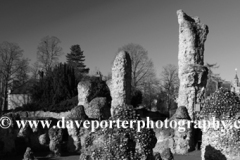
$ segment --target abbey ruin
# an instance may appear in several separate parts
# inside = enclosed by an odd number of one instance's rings
[[[156,130],[145,128],[141,132],[137,132],[135,128],[119,129],[115,126],[110,129],[104,129],[98,128],[95,133],[81,126],[80,128],[74,127],[70,129],[57,129],[52,126],[48,129],[44,128],[32,128],[28,125],[19,130],[14,123],[8,130],[0,129],[0,153],[10,153],[14,151],[24,154],[25,159],[33,156],[32,150],[44,150],[49,152],[53,156],[60,156],[65,152],[76,153],[80,154],[80,160],[84,160],[88,159],[95,160],[101,159],[102,160],[126,159],[133,160],[174,160],[174,154],[186,154],[194,149],[196,138],[194,132],[194,127],[186,128],[185,132],[179,132],[177,128],[169,131],[169,135],[164,135],[163,130]],[[72,120],[115,120],[119,119],[124,120],[140,120],[141,118],[130,104],[131,96],[131,59],[129,53],[122,51],[117,54],[112,67],[112,81],[104,84],[109,88],[112,100],[109,107],[106,97],[97,97],[89,102],[89,96],[94,93],[91,82],[87,81],[79,82],[78,87],[78,106],[67,112],[57,113],[40,111],[32,112],[25,111],[15,112],[11,112],[6,115],[14,120],[19,119],[33,119],[37,120],[42,119],[51,119],[55,122],[63,117]],[[209,31],[207,25],[202,24],[199,18],[189,16],[181,10],[177,10],[177,15],[179,26],[179,43],[178,60],[180,84],[178,102],[178,108],[176,112],[170,119],[175,121],[186,120],[196,120],[195,110],[195,106],[203,101],[203,96],[207,81],[208,74],[208,70],[204,63],[204,45]],[[239,150],[239,130],[235,129],[228,132],[226,130],[223,135],[221,130],[216,130],[210,129],[203,133],[201,153],[202,153],[202,160],[217,160],[220,155],[222,160],[239,160]],[[236,113],[240,113],[239,106],[240,103],[235,96],[227,92],[225,97],[215,97],[217,101],[211,100],[205,107],[201,113],[203,119],[208,119],[214,116],[221,120],[225,120],[230,124],[240,116]],[[216,107],[214,103],[222,100],[231,101],[228,103],[222,102],[224,106]],[[222,92],[218,91],[215,96],[221,96]]]

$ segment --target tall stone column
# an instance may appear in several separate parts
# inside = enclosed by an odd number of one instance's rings
[[[208,32],[208,26],[201,23],[199,17],[191,17],[186,14],[181,10],[178,10],[177,12],[179,27],[179,40],[178,63],[179,71],[178,75],[180,80],[179,94],[178,99],[178,106],[185,106],[191,121],[195,119],[194,112],[195,104],[200,102],[201,97],[203,97],[207,81],[208,71],[207,67],[204,66],[204,44],[206,40]],[[183,154],[187,153],[187,152],[195,149],[197,138],[195,135],[196,129],[195,131],[192,124],[186,133],[187,137],[178,136],[178,134],[175,134],[176,142],[180,142],[186,144],[183,150],[180,143],[176,143],[176,153]]]
[[[186,14],[181,10],[178,10],[177,12],[179,27],[179,43],[178,60],[179,74],[180,84],[178,102],[178,106],[185,106],[191,119],[194,119],[194,104],[198,102],[200,97],[203,92],[207,82],[207,76],[208,72],[207,67],[203,66],[204,64],[204,44],[206,40],[208,32],[208,26],[201,23],[199,17],[191,17]]]
[[[119,107],[124,105],[125,104],[130,104],[131,96],[131,61],[130,56],[127,52],[123,52],[123,51],[119,53],[118,54],[114,61],[112,69],[112,77],[111,94],[112,98],[111,109],[111,114],[112,116],[117,112],[118,108]]]

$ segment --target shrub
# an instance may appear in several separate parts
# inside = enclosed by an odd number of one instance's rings
[[[235,93],[225,89],[221,88],[220,89],[216,91],[212,94],[206,99],[205,98],[204,106],[200,114],[200,117],[206,118],[214,116],[215,118],[226,119],[231,119],[231,118],[236,116],[236,114],[240,112],[240,100],[238,96]]]
[[[143,96],[141,91],[139,90],[134,90],[132,94],[131,103],[132,106],[136,108],[136,107],[142,103]]]
[[[110,91],[106,83],[106,81],[103,81],[101,78],[93,76],[85,76],[83,79],[83,81],[90,81],[90,82],[92,86],[92,90],[94,92],[91,92],[89,96],[88,101],[89,103],[92,100],[97,97],[105,97],[107,98],[107,102],[111,102],[112,98],[111,99]]]
[[[37,103],[41,106],[49,106],[55,104],[57,104],[64,100],[70,99],[75,96],[77,95],[77,87],[78,81],[77,81],[75,76],[74,69],[68,65],[66,64],[61,64],[61,63],[51,70],[47,72],[45,77],[44,77],[34,84],[30,91],[33,103]]]

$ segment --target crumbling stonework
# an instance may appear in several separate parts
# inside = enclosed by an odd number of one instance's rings
[[[204,66],[204,44],[206,40],[208,32],[208,26],[200,23],[200,19],[197,17],[191,17],[186,14],[181,10],[178,10],[177,12],[179,27],[179,40],[178,63],[178,67],[179,69],[178,74],[180,82],[178,98],[178,106],[184,106],[186,107],[191,120],[195,120],[194,111],[194,107],[196,103],[200,103],[203,96],[207,81],[208,71],[207,67]],[[175,133],[175,137],[179,137],[180,142],[178,144],[176,141],[176,153],[183,154],[187,153],[187,152],[195,149],[195,139],[194,135],[195,131],[192,125],[187,132],[188,133],[184,136],[178,132]],[[185,151],[181,149],[183,143]]]
[[[178,10],[177,12],[179,27],[179,45],[178,60],[179,74],[180,84],[178,102],[178,106],[185,106],[188,110],[189,115],[193,120],[194,104],[198,102],[201,96],[203,89],[206,85],[207,79],[207,68],[203,66],[204,64],[204,44],[206,40],[208,32],[208,28],[207,25],[201,24],[199,17],[191,17],[185,14],[182,10]]]
[[[34,155],[30,147],[29,146],[26,150],[26,152],[25,152],[23,160],[37,160],[34,156]]]
[[[156,152],[154,154],[154,160],[162,160],[160,153]]]
[[[68,133],[69,135],[67,144],[67,148],[68,152],[72,153],[77,152],[79,152],[81,148],[81,139],[80,135],[79,130],[74,124],[74,127],[72,128],[67,128]]]
[[[113,124],[113,127],[109,128],[99,128],[94,132],[89,133],[86,137],[84,142],[84,146],[80,156],[80,160],[90,159],[95,160],[127,160],[125,159],[134,160],[155,160],[153,156],[153,149],[155,145],[157,140],[154,132],[152,129],[144,128],[139,132],[137,132],[136,124],[133,125],[133,128],[129,127],[125,128],[117,128],[117,124]],[[140,117],[136,113],[135,109],[131,106],[127,105],[122,105],[124,106],[119,106],[119,110],[115,115],[110,118],[110,120],[114,121],[118,119],[127,121],[134,120],[140,120]]]
[[[49,149],[51,152],[52,156],[61,156],[62,152],[61,148],[63,136],[63,130],[61,129],[55,128],[51,127],[53,128],[50,128],[48,132],[50,141],[49,148]]]
[[[123,52],[118,53],[114,61],[112,69],[112,81],[111,94],[112,98],[111,109],[111,115],[113,116],[117,111],[118,110],[117,107],[120,106],[131,103],[131,60],[129,55],[127,52],[121,51]]]
[[[234,127],[236,123],[240,116],[240,100],[238,96],[234,93],[221,88],[213,94],[205,101],[205,106],[201,112],[200,115],[201,120],[206,120],[215,125],[210,127],[203,130],[201,152],[202,156],[202,160],[239,160],[240,158],[240,129]],[[226,127],[227,126],[232,126],[232,128]],[[223,124],[220,123],[225,123],[225,128]]]
[[[44,145],[44,146],[48,145],[50,140],[49,141],[49,137],[47,133],[46,133],[39,135],[38,139],[40,144],[40,145]]]
[[[68,134],[69,135],[67,144],[68,152],[79,152],[81,148],[81,142],[80,129],[75,125],[77,124],[73,123],[73,128],[69,127],[67,128]],[[77,106],[71,110],[69,116],[65,118],[69,120],[76,120],[81,121],[79,120],[84,120],[88,119],[88,117],[85,112],[84,107],[82,105],[78,105],[80,106]]]
[[[79,105],[77,106],[72,109],[71,110],[69,114],[69,115],[66,116],[66,119],[79,120],[84,120],[88,119],[88,117],[85,112],[84,107],[85,106]]]
[[[173,120],[176,124],[178,124],[175,128],[168,127],[166,128],[162,128],[156,129],[154,130],[157,138],[157,143],[154,149],[154,152],[158,152],[162,155],[164,151],[170,149],[173,154],[184,154],[188,152],[190,148],[190,142],[189,138],[191,137],[191,130],[189,129],[187,121],[191,120],[190,119],[186,107],[182,106],[179,106],[175,113],[171,118],[167,120],[167,126],[170,126]],[[180,124],[184,122],[184,124],[182,125],[180,125]]]
[[[32,130],[29,125],[28,123],[24,126],[26,127],[22,127],[19,131],[17,136],[20,137],[28,138],[32,132]]]
[[[91,109],[94,107],[90,105],[91,101],[92,101],[96,98],[103,97],[101,98],[106,98],[106,103],[110,108],[111,100],[110,90],[106,83],[106,81],[104,81],[99,77],[93,77],[89,78],[89,77],[79,82],[78,87],[78,105],[82,105],[84,108],[85,112],[89,118],[93,118],[92,117]]]
[[[110,106],[107,101],[107,98],[105,97],[99,97],[95,98],[90,102],[88,106],[85,110],[85,111],[89,118],[93,119],[104,120],[108,119],[111,116],[110,111]]]
[[[192,132],[191,128],[188,127],[188,125],[187,121],[191,120],[190,119],[189,114],[188,116],[188,112],[185,106],[179,106],[176,112],[170,120],[172,120],[176,122],[178,124],[180,124],[180,121],[185,122],[184,125],[179,126],[174,129],[174,136],[173,138],[175,143],[174,145],[174,149],[175,153],[180,154],[184,154],[188,152],[191,148],[190,147],[194,144],[190,144],[193,143],[190,138],[192,138],[191,136]]]
[[[174,160],[174,158],[170,148],[168,148],[164,150],[161,154],[161,156],[162,160]]]
[[[13,123],[11,127],[7,129],[0,129],[0,141],[5,145],[0,145],[0,155],[15,154],[22,154],[26,151],[26,147],[29,146],[35,151],[49,151],[49,145],[50,141],[47,127],[44,130],[39,124],[38,128],[31,128],[28,124],[23,128],[18,128],[16,123]],[[23,111],[25,112],[11,112],[4,115],[12,119],[12,122],[15,122],[16,119],[21,120],[52,120],[52,125],[56,125],[55,123],[63,117],[67,120],[68,119],[73,119],[84,120],[88,118],[84,111],[84,106],[77,106],[70,111],[58,113],[41,111],[31,112]],[[78,150],[81,146],[80,142],[80,138],[78,139],[74,136],[78,134],[73,131],[79,131],[74,129],[65,134],[69,135],[69,140],[67,142],[69,148],[67,148],[69,152],[72,152],[74,147],[74,151]],[[73,148],[69,147],[69,146],[73,146]]]
[[[165,149],[170,148],[172,153],[175,153],[175,148],[174,150],[175,145],[174,136],[174,129],[170,128],[156,128],[154,129],[157,140],[157,144],[155,146],[153,150],[155,152],[159,152],[161,154]]]
[[[84,106],[88,105],[89,101],[89,95],[91,94],[92,90],[92,85],[90,81],[81,81],[80,83],[79,81],[78,88],[78,105],[82,105]]]

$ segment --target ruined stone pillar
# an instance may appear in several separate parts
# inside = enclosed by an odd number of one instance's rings
[[[118,53],[114,61],[112,69],[112,77],[111,94],[112,98],[111,107],[111,115],[113,116],[117,111],[119,106],[121,106],[125,104],[130,104],[131,98],[131,61],[130,56],[127,52],[123,52]]]
[[[191,17],[186,14],[181,10],[178,10],[177,12],[179,27],[179,41],[178,62],[179,72],[178,74],[180,82],[178,101],[178,106],[185,106],[190,117],[190,121],[195,119],[194,112],[195,104],[200,102],[200,99],[203,97],[207,81],[208,69],[204,66],[204,45],[208,33],[208,29],[207,25],[201,24],[199,17]],[[175,134],[175,138],[177,138],[176,145],[176,153],[183,154],[187,153],[187,152],[195,149],[196,140],[195,131],[192,124],[187,132],[186,137]],[[180,143],[185,143],[184,150],[179,148],[183,147]]]
[[[83,105],[85,108],[88,104],[89,102],[88,98],[89,100],[89,95],[90,95],[92,91],[93,93],[92,89],[92,85],[91,82],[87,81],[83,81],[79,82],[77,89],[78,87],[78,105]]]
[[[179,27],[179,45],[178,58],[179,74],[180,84],[178,102],[178,106],[184,106],[187,108],[190,118],[194,120],[194,104],[198,102],[205,87],[206,86],[208,69],[204,66],[204,45],[208,33],[208,29],[207,25],[201,24],[199,17],[191,17],[185,14],[182,10],[178,10],[177,12]]]

